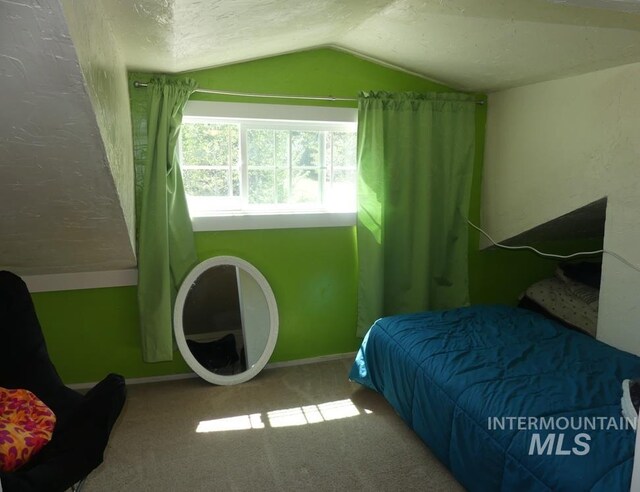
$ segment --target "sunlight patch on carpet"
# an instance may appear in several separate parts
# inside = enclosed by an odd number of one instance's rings
[[[361,412],[350,399],[346,399],[313,405],[309,405],[266,412],[266,424],[263,418],[265,414],[259,413],[211,420],[201,421],[196,428],[197,433],[219,432],[224,431],[258,429],[264,429],[267,425],[272,428],[298,426],[348,418],[364,414],[372,414],[371,410],[365,409]]]
[[[239,430],[256,429],[264,428],[265,426],[261,419],[261,414],[257,414],[245,415],[219,419],[205,421],[201,421],[195,431],[199,433]]]

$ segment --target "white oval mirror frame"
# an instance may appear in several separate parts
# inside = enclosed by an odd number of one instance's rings
[[[248,262],[240,258],[232,256],[217,256],[205,260],[194,267],[184,279],[176,297],[174,313],[174,332],[177,345],[185,361],[194,372],[208,382],[219,385],[229,385],[238,384],[252,379],[264,368],[272,354],[277,340],[279,324],[279,319],[276,300],[270,285],[260,271]],[[206,271],[211,268],[224,265],[236,266],[251,275],[261,288],[266,300],[269,311],[270,323],[270,331],[264,351],[255,363],[245,371],[237,374],[229,375],[224,375],[213,373],[201,365],[191,352],[187,344],[183,323],[183,312],[187,295],[194,282]]]

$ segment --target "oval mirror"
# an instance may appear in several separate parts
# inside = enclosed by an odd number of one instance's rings
[[[266,279],[254,266],[242,259],[230,256],[219,256],[202,261],[187,275],[180,288],[176,299],[174,315],[174,328],[177,345],[187,364],[201,377],[211,383],[222,385],[237,384],[251,379],[263,369],[273,352],[278,334],[278,312],[274,295]]]

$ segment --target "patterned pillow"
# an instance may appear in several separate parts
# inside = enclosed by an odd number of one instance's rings
[[[525,295],[554,316],[571,325],[580,329],[595,338],[597,325],[599,290],[571,280],[563,281],[557,278],[549,278],[535,283],[526,290]]]
[[[52,411],[30,391],[23,389],[6,389],[0,387],[0,470],[6,472],[15,470],[24,464],[46,444],[50,441],[55,426],[56,418]]]

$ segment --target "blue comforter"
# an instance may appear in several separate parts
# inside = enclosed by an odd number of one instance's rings
[[[464,487],[471,491],[629,491],[636,433],[620,415],[621,381],[640,376],[640,358],[613,348],[529,311],[502,306],[477,306],[447,311],[394,316],[378,320],[366,335],[350,373],[350,379],[382,393],[403,419],[450,469]]]

